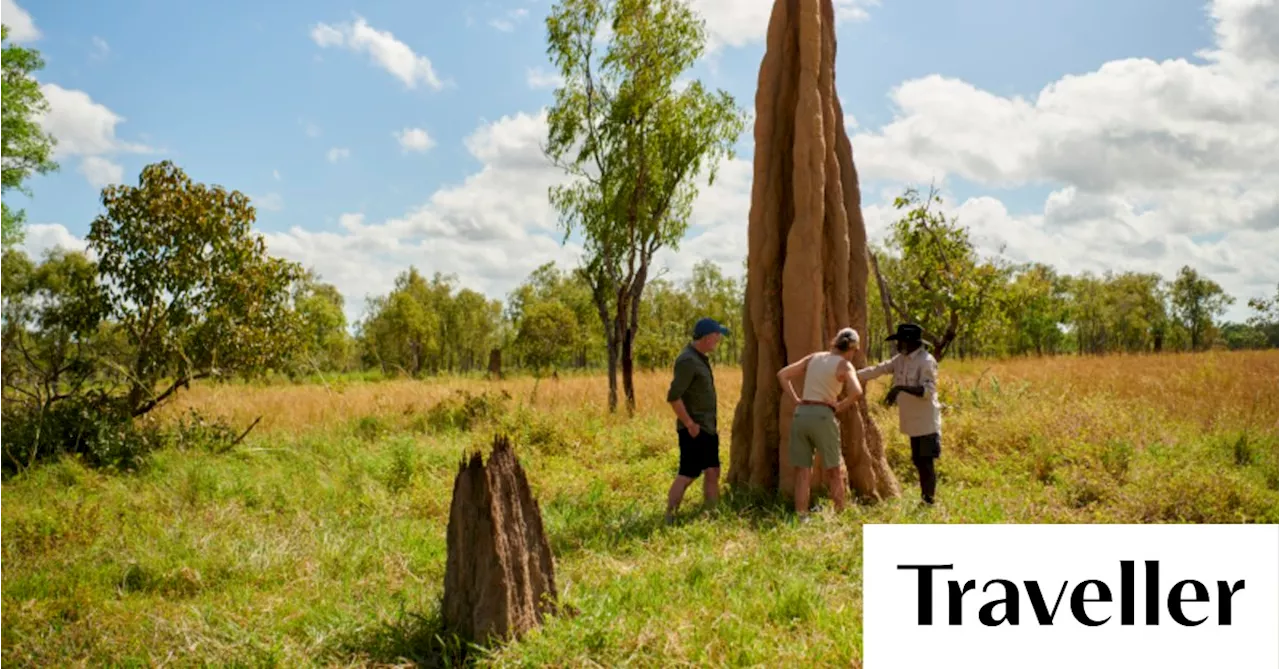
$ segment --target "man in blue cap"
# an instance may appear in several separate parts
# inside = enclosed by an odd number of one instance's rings
[[[935,461],[940,455],[940,434],[941,428],[940,405],[937,395],[937,362],[924,346],[922,327],[911,323],[903,323],[886,340],[897,342],[898,355],[878,365],[858,370],[857,377],[863,383],[881,376],[892,374],[893,382],[885,401],[887,405],[898,405],[900,429],[910,440],[912,460],[919,474],[922,502],[933,505],[936,485]]]
[[[713,374],[708,356],[730,330],[711,318],[703,318],[696,323],[693,330],[693,339],[675,359],[674,373],[667,397],[676,415],[679,450],[679,462],[677,475],[669,491],[666,518],[667,523],[673,522],[687,487],[704,472],[704,502],[709,508],[717,503],[720,465],[717,425],[717,401]]]

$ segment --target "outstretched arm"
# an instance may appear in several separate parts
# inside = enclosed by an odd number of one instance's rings
[[[856,377],[859,382],[864,382],[875,379],[893,372],[894,365],[896,364],[897,356],[873,366],[861,369],[856,372]]]

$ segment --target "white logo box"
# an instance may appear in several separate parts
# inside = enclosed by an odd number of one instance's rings
[[[944,668],[1119,667],[1271,668],[1280,666],[1280,525],[1183,525],[865,525],[863,543],[863,610],[864,666],[868,669]],[[921,576],[931,583],[929,624],[921,624]]]

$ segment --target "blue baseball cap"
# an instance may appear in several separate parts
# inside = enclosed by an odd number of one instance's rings
[[[730,335],[730,330],[712,318],[702,318],[695,324],[692,337],[696,340],[711,334],[718,333],[724,335]]]

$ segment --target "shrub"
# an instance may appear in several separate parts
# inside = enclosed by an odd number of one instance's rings
[[[394,493],[399,493],[410,486],[417,464],[412,442],[408,441],[398,441],[392,448],[392,460],[386,475],[386,483],[388,490]]]
[[[186,416],[181,417],[176,424],[173,435],[174,441],[180,448],[204,450],[215,454],[227,452],[234,446],[239,435],[233,427],[222,418],[209,419],[192,408]]]
[[[39,462],[66,454],[81,456],[89,466],[130,470],[138,468],[150,452],[165,445],[167,435],[152,421],[134,421],[118,404],[104,394],[93,393],[66,398],[41,410],[29,404],[11,404],[4,408],[2,420],[3,470],[6,476],[25,469]]]
[[[505,390],[500,393],[485,392],[476,394],[460,389],[451,397],[441,401],[429,409],[419,427],[425,427],[427,431],[440,432],[453,430],[460,431],[467,431],[484,422],[501,416],[506,411],[506,404],[511,398],[510,394]]]
[[[363,416],[356,422],[353,430],[355,435],[359,438],[365,441],[375,441],[388,432],[388,428],[384,424],[383,420],[377,416]]]

